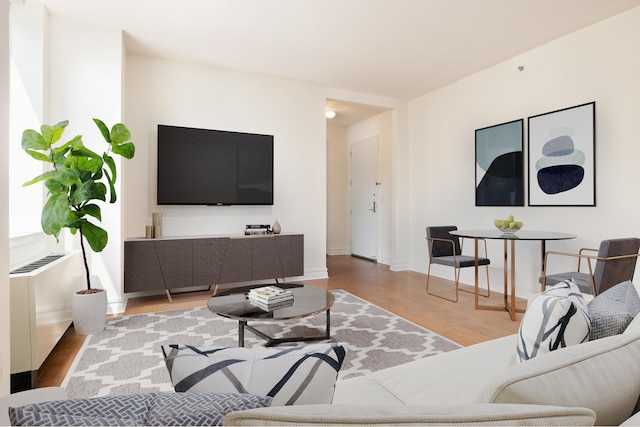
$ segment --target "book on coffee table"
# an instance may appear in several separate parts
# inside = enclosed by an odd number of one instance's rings
[[[254,300],[250,300],[251,304],[265,311],[271,311],[283,308],[292,306],[294,301],[293,298],[287,300],[269,303],[265,303],[258,301]]]
[[[276,286],[264,286],[266,287],[255,288],[250,290],[248,294],[249,300],[261,303],[267,305],[293,300],[293,293],[289,291]]]

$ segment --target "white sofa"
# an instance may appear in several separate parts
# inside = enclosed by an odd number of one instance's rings
[[[265,408],[231,413],[224,418],[224,425],[328,425],[335,424],[433,425],[454,424],[511,425],[640,425],[640,415],[636,416],[640,394],[640,319],[636,319],[622,334],[563,348],[521,363],[516,362],[516,335],[504,337],[379,371],[369,376],[337,381],[333,405],[312,405]]]
[[[640,393],[640,315],[622,334],[560,349],[521,363],[516,363],[516,335],[504,337],[379,371],[371,375],[338,381],[332,405],[308,405],[273,407],[234,412],[224,418],[224,425],[464,425],[640,425],[640,414],[636,415]],[[6,407],[22,405],[39,401],[64,399],[63,389],[53,388],[32,391],[0,398],[0,425],[7,424]]]

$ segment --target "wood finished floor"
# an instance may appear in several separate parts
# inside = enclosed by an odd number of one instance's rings
[[[516,321],[511,321],[507,312],[475,310],[473,293],[461,292],[457,304],[427,294],[425,290],[426,275],[409,271],[391,272],[388,266],[349,256],[327,256],[328,279],[306,281],[305,283],[331,290],[342,289],[465,346],[517,332],[522,314],[517,315]],[[38,380],[38,387],[59,386],[84,342],[85,337],[77,334],[70,328],[41,367]],[[205,304],[211,292],[200,292],[173,296],[173,303],[169,303],[165,295],[129,299],[125,315],[189,308]],[[431,278],[430,291],[453,295],[453,282],[437,278]],[[500,306],[503,300],[502,293],[495,292],[502,287],[494,283],[491,298],[481,298],[481,304]],[[527,303],[519,299],[518,308]]]

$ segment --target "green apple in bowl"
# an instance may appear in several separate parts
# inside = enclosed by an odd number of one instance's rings
[[[520,221],[516,221],[513,215],[509,215],[509,217],[505,219],[495,219],[494,224],[496,228],[505,233],[513,233],[521,229],[524,223]]]

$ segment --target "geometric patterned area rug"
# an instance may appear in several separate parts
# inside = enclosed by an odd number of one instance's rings
[[[88,337],[72,365],[62,384],[70,398],[131,394],[161,391],[173,391],[160,346],[167,344],[181,344],[236,347],[238,337],[238,322],[217,316],[204,307],[110,318],[104,330]],[[462,346],[344,291],[332,291],[336,300],[331,310],[331,342],[347,342],[349,346],[339,377],[346,378],[363,375],[382,369],[455,349]],[[250,323],[271,336],[310,336],[324,333],[326,315],[322,313],[302,319],[279,322]],[[264,345],[264,340],[245,330],[245,347]]]

